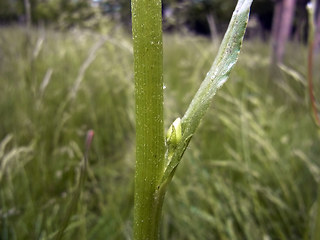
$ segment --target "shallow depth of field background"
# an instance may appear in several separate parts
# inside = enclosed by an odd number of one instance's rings
[[[135,130],[132,42],[129,28],[124,24],[115,23],[117,18],[94,17],[71,24],[67,15],[60,18],[57,24],[34,24],[29,30],[20,22],[3,23],[0,27],[0,240],[52,239],[59,228],[75,188],[85,147],[86,132],[92,128],[95,133],[89,159],[88,177],[76,213],[72,215],[64,239],[131,239],[132,231]],[[203,239],[291,239],[306,239],[312,230],[320,169],[320,134],[311,117],[306,83],[307,49],[303,31],[287,44],[284,65],[294,70],[298,78],[270,65],[270,42],[267,28],[263,33],[248,35],[245,40],[239,61],[227,83],[218,92],[210,109],[193,139],[167,193],[163,211],[162,239],[196,240]],[[218,48],[221,36],[215,38],[190,30],[191,26],[181,22],[181,29],[168,27],[164,34],[164,68],[165,122],[166,130],[172,121],[183,114],[211,65]],[[320,83],[319,54],[315,54],[315,95],[320,100]],[[223,34],[223,23],[220,27]]]

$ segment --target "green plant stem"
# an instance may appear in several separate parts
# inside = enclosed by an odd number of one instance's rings
[[[314,23],[315,15],[316,1],[312,0],[307,6],[308,14],[309,31],[308,38],[308,69],[307,73],[308,83],[308,88],[311,107],[311,109],[314,119],[315,124],[319,127],[320,127],[320,119],[318,115],[318,111],[316,105],[316,99],[314,95],[313,86],[313,54],[315,46],[314,40],[315,36],[315,32],[316,24]]]
[[[314,95],[313,86],[313,54],[315,46],[314,40],[315,38],[315,33],[316,25],[314,21],[315,17],[316,1],[312,0],[307,4],[308,18],[309,27],[308,40],[308,65],[307,69],[308,87],[311,109],[313,116],[314,121],[317,127],[320,128],[320,119],[318,114],[318,110],[316,104],[316,100]],[[313,228],[311,234],[311,239],[316,240],[320,239],[320,185],[318,181],[317,197],[315,201],[316,207],[316,212],[314,217]]]
[[[136,159],[135,182],[134,219],[134,239],[139,240],[148,240],[158,239],[159,235],[159,227],[162,203],[164,196],[164,192],[159,193],[157,187],[164,169],[164,148],[163,107],[163,71],[162,60],[163,56],[162,45],[162,29],[161,0],[132,0],[132,27],[134,54],[134,67],[135,89],[136,111]]]

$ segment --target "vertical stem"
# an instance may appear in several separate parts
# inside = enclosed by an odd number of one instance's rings
[[[28,0],[24,0],[25,14],[26,19],[26,23],[27,29],[29,29],[31,25],[31,8],[30,1]]]
[[[162,62],[163,57],[162,48],[162,27],[161,0],[132,0],[132,30],[133,36],[134,58],[135,93],[136,107],[136,161],[135,184],[134,223],[134,239],[139,240],[156,240],[159,236],[159,224],[164,193],[159,194],[157,189],[160,178],[164,170],[164,146],[163,111],[163,80],[162,76],[163,70]]]
[[[310,42],[308,48],[308,74],[307,72],[308,80],[308,87],[310,102],[311,106],[311,110],[313,114],[315,123],[319,128],[320,126],[320,119],[318,115],[318,111],[316,105],[316,101],[313,90],[313,54],[315,46],[315,44],[313,40],[310,40]]]
[[[274,9],[274,13],[272,27],[271,41],[272,45],[272,55],[271,64],[274,69],[275,64],[279,62],[280,62],[280,60],[278,54],[279,51],[278,50],[279,45],[278,42],[279,37],[279,33],[281,30],[281,26],[280,28],[281,22],[281,17],[283,2],[282,0],[276,0],[274,4],[275,4]],[[272,71],[274,70],[273,68]]]
[[[309,30],[308,37],[308,70],[307,74],[308,80],[308,87],[311,106],[312,112],[314,117],[314,121],[319,129],[320,125],[320,120],[318,115],[318,111],[316,105],[316,100],[313,91],[313,53],[315,46],[315,37],[316,29],[315,16],[315,12],[317,7],[316,4],[316,0],[312,0],[307,5]],[[311,234],[311,240],[316,240],[320,239],[320,185],[318,182],[317,196],[315,204],[316,204],[316,211],[314,215],[313,222],[313,228]]]
[[[313,114],[314,118],[314,121],[319,128],[320,126],[320,119],[318,115],[318,109],[317,111],[316,101],[313,90],[313,54],[315,47],[315,41],[316,25],[314,21],[315,21],[315,10],[316,6],[315,5],[316,1],[314,1],[310,2],[311,5],[307,4],[309,26],[308,41],[308,70],[307,74],[308,82],[308,87],[311,106],[311,110]]]
[[[320,0],[317,0],[316,3],[315,15],[316,19],[315,25],[316,29],[315,44],[315,50],[317,50],[318,52],[320,45]]]

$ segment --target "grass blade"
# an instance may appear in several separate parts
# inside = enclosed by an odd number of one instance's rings
[[[60,228],[55,238],[55,240],[61,240],[65,231],[67,227],[72,214],[73,214],[76,209],[77,204],[79,200],[81,193],[83,189],[86,178],[88,159],[88,155],[89,151],[93,138],[94,134],[93,130],[89,130],[87,134],[86,142],[85,147],[85,151],[83,161],[83,165],[81,166],[81,170],[79,179],[78,186],[73,195],[68,208],[65,216],[63,220]]]

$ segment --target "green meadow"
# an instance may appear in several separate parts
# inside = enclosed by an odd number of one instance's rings
[[[71,216],[64,239],[132,239],[134,170],[135,154],[135,119],[132,40],[130,34],[122,29],[114,29],[104,36],[84,31],[61,32],[50,30],[34,29],[28,32],[25,28],[9,27],[0,29],[0,240],[54,239],[68,210],[71,199],[76,188],[85,149],[86,132],[92,128],[95,134],[90,151],[86,182],[75,211]],[[312,119],[309,107],[305,76],[307,60],[307,47],[297,43],[289,43],[285,62],[286,66],[294,70],[298,77],[270,66],[270,43],[246,38],[239,60],[227,83],[219,91],[186,152],[166,195],[161,232],[161,239],[188,240],[216,239],[227,240],[257,240],[308,239],[314,228],[318,182],[320,178],[320,134]],[[193,34],[164,34],[164,66],[165,124],[166,128],[178,117],[182,116],[214,60],[219,43]],[[320,99],[319,77],[320,69],[315,67],[315,94]]]

